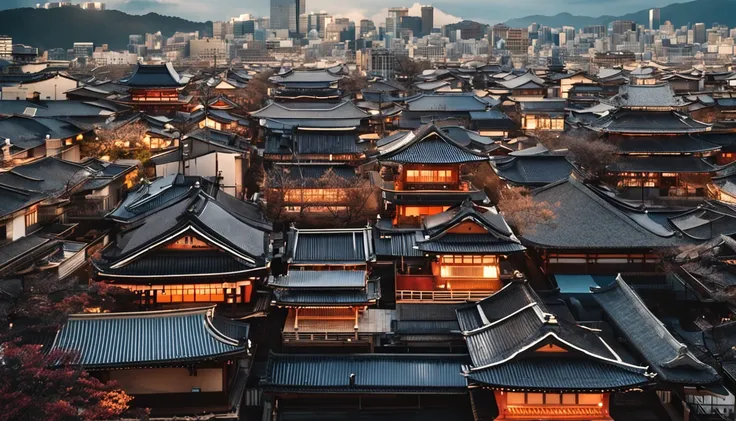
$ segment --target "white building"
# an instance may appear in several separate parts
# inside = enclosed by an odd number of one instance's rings
[[[85,2],[80,5],[82,9],[87,10],[92,10],[101,11],[106,9],[106,4],[102,2]]]
[[[13,45],[12,37],[4,35],[0,35],[0,59],[10,61],[12,60],[12,43]]]
[[[138,64],[138,57],[136,54],[128,52],[106,51],[95,51],[93,54],[93,58],[98,66],[115,65],[133,65]]]
[[[37,92],[40,100],[67,100],[66,93],[67,91],[78,88],[78,81],[66,75],[57,73],[49,78],[33,82],[21,83],[11,86],[3,86],[0,95],[0,99],[5,100],[21,100],[32,99]]]

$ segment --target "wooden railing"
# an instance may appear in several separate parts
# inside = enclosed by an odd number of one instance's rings
[[[468,291],[446,290],[427,291],[409,290],[396,290],[396,296],[397,302],[455,302],[478,301],[488,297],[496,292],[491,290],[485,291]]]
[[[282,332],[282,337],[284,344],[291,342],[313,342],[317,341],[338,342],[370,342],[374,334],[372,333],[362,333],[357,331],[353,332],[307,332],[291,331],[289,332]]]

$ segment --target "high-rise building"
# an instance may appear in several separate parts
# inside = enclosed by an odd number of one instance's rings
[[[270,29],[287,29],[292,34],[297,34],[301,32],[299,27],[300,17],[306,10],[306,0],[271,0],[270,5]]]
[[[652,30],[658,30],[661,25],[660,9],[658,8],[653,8],[649,10],[649,29]]]
[[[423,35],[422,26],[423,22],[421,18],[416,16],[403,16],[401,19],[401,29],[410,30],[415,37],[420,37]]]
[[[605,25],[592,25],[590,26],[585,26],[583,29],[583,34],[590,34],[594,35],[595,38],[599,38],[603,37],[606,33],[607,32],[606,27]]]
[[[80,4],[80,7],[85,10],[89,10],[102,11],[106,9],[106,4],[102,2],[84,2]]]
[[[626,20],[617,20],[612,22],[612,30],[613,34],[617,34],[621,35],[626,33],[632,30],[636,30],[636,24],[634,21]]]
[[[421,20],[422,24],[421,31],[421,35],[425,36],[430,34],[434,26],[434,6],[421,6]]]
[[[509,28],[507,32],[506,44],[506,48],[513,54],[527,54],[530,43],[529,37],[528,28]]]
[[[12,60],[12,46],[13,44],[12,37],[4,35],[0,35],[0,59],[10,61]]]
[[[388,12],[388,16],[386,19],[386,32],[395,36],[399,33],[401,26],[401,18],[404,16],[408,16],[408,8],[404,7],[391,7]]]
[[[73,45],[73,50],[74,58],[85,58],[92,57],[94,50],[94,42],[75,42]]]
[[[368,19],[364,19],[360,21],[360,26],[359,30],[360,34],[360,37],[364,37],[367,34],[371,32],[376,32],[376,28],[374,22]]]
[[[491,40],[494,46],[501,40],[507,40],[508,34],[510,27],[504,24],[497,24],[492,27],[491,32]],[[527,32],[528,34],[528,29]]]
[[[693,25],[693,43],[702,44],[706,42],[707,38],[706,27],[704,23],[697,23]]]

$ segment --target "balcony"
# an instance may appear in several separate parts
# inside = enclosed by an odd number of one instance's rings
[[[390,331],[394,310],[387,310],[371,309],[361,312],[357,309],[351,308],[302,308],[290,310],[282,332],[282,338],[284,345],[302,346],[307,344],[314,343],[332,344],[336,345],[353,343],[364,344],[372,343],[376,335]]]
[[[426,185],[419,185],[415,184],[411,185],[411,189],[405,189],[401,182],[385,181],[382,187],[382,195],[385,200],[395,204],[449,204],[462,203],[465,199],[469,198],[474,201],[481,202],[487,199],[485,192],[477,188],[468,181],[463,181],[456,185],[444,185],[440,184]],[[417,187],[426,187],[426,189],[417,189]]]
[[[404,275],[396,274],[396,302],[441,302],[450,303],[479,301],[493,294],[501,288],[503,283],[498,279],[473,279],[469,280],[463,279],[442,278],[437,276],[417,275]]]
[[[502,416],[497,419],[504,420],[537,420],[541,419],[556,420],[556,419],[568,421],[579,420],[611,420],[607,410],[603,407],[582,405],[573,406],[559,405],[510,405],[505,408]]]

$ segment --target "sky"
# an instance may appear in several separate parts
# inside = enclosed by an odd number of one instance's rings
[[[456,22],[462,18],[488,23],[495,23],[535,14],[552,15],[563,12],[567,12],[577,15],[597,16],[604,15],[620,15],[652,7],[659,7],[675,2],[675,0],[597,0],[439,0],[431,3],[435,8],[435,21],[437,25]],[[106,0],[108,8],[117,9],[133,14],[142,14],[153,12],[180,17],[195,21],[222,20],[245,13],[250,13],[259,16],[269,16],[269,0]],[[382,0],[350,0],[346,1],[324,0],[307,0],[307,10],[312,11],[327,11],[334,16],[347,17],[357,21],[363,18],[369,18],[378,21],[385,19],[387,8],[395,6],[412,6],[412,1]],[[41,0],[0,0],[0,9],[32,6]],[[71,0],[76,3],[83,0]]]

